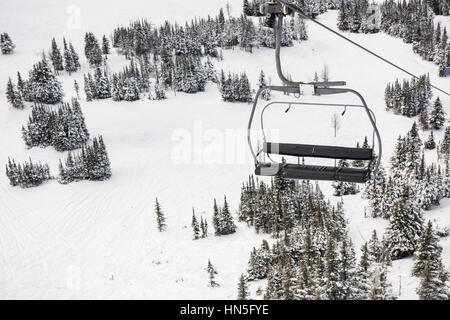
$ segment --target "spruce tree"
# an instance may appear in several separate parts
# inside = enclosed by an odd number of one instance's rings
[[[264,72],[261,70],[258,80],[258,83],[260,88],[268,86],[267,85],[267,84]],[[271,91],[267,89],[268,90],[264,90],[261,94],[262,99],[269,101],[271,98]]]
[[[436,148],[436,143],[434,139],[433,132],[432,130],[429,135],[428,138],[424,144],[424,147],[429,150],[432,150]]]
[[[103,35],[102,40],[102,51],[103,55],[108,55],[110,52],[110,43],[108,39],[105,35]]]
[[[20,92],[21,91],[16,90],[14,85],[10,77],[8,80],[6,91],[6,96],[7,100],[14,108],[19,109],[23,109],[24,107],[22,96]]]
[[[5,32],[5,33],[0,34],[0,50],[2,54],[8,54],[12,53],[15,48],[15,44],[12,41],[8,33]]]
[[[422,130],[426,130],[429,129],[429,124],[430,126],[429,120],[427,108],[422,108],[422,109],[419,115],[419,125]]]
[[[393,295],[392,290],[390,283],[387,280],[387,271],[385,267],[376,267],[372,273],[372,282],[368,297],[369,300],[394,300],[397,298]]]
[[[248,294],[249,294],[248,291],[247,283],[244,275],[242,274],[241,274],[238,285],[238,293],[237,300],[247,300]]]
[[[416,291],[418,295],[420,300],[447,300],[450,298],[449,295],[448,287],[444,281],[439,276],[438,272],[434,271],[430,266],[430,260],[425,263],[424,269],[422,273],[422,278],[419,286]]]
[[[93,67],[100,66],[102,62],[102,51],[100,48],[98,41],[92,32],[87,32],[85,35],[85,55],[91,67]]]
[[[209,259],[208,258],[208,262],[206,270],[209,276],[208,286],[212,287],[216,287],[220,285],[215,281],[215,275],[219,274],[218,273],[214,267]]]
[[[430,125],[433,129],[438,130],[445,125],[445,114],[440,98],[438,97],[435,102],[432,110],[430,113],[429,121]]]
[[[166,223],[166,219],[162,211],[161,207],[159,203],[158,198],[156,198],[155,207],[156,219],[157,223],[157,227],[160,232],[164,231],[167,227]]]
[[[439,244],[439,240],[433,229],[431,221],[428,221],[427,226],[420,237],[417,243],[417,248],[414,254],[414,258],[415,262],[412,271],[412,276],[421,276],[424,272],[426,266],[428,266],[430,272],[437,272],[439,268],[439,263],[441,255],[442,248]]]
[[[52,61],[53,67],[56,73],[58,74],[58,71],[60,71],[64,70],[63,63],[63,61],[61,53],[56,43],[55,38],[53,38],[52,41],[52,46],[50,54],[50,57]]]
[[[55,104],[62,101],[63,93],[61,82],[57,79],[55,75],[50,68],[47,61],[45,56],[41,61],[34,65],[32,70],[30,72],[30,76],[27,82],[28,89],[28,93],[31,101],[36,102],[50,104]]]
[[[193,239],[196,240],[200,238],[200,230],[198,222],[195,215],[194,209],[192,210],[193,212],[192,217],[192,221],[191,225],[193,229]],[[202,222],[203,224],[203,219]]]
[[[423,221],[422,210],[416,198],[411,193],[411,188],[406,184],[403,188],[401,198],[396,201],[385,235],[385,244],[393,259],[398,259],[412,255],[415,249],[417,240],[422,232],[423,230]]]

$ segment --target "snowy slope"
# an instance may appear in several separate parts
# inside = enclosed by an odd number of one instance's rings
[[[54,181],[40,187],[25,190],[10,187],[4,174],[0,178],[0,298],[229,298],[235,298],[238,277],[245,270],[251,247],[259,245],[263,237],[240,223],[236,234],[219,238],[212,236],[192,243],[190,223],[193,208],[211,222],[213,198],[221,202],[225,193],[233,210],[237,208],[241,184],[253,170],[247,149],[245,136],[250,107],[246,104],[231,104],[222,102],[216,87],[210,84],[205,92],[192,95],[168,93],[170,99],[160,102],[144,100],[132,103],[105,101],[81,102],[91,135],[103,134],[109,151],[114,175],[108,182],[81,182],[63,186]],[[81,19],[79,28],[68,28],[72,1],[40,1],[30,6],[28,1],[16,1],[3,4],[0,13],[0,31],[8,31],[18,47],[13,55],[0,57],[0,163],[11,156],[18,160],[33,159],[49,163],[53,174],[57,174],[58,159],[63,156],[52,148],[26,150],[20,135],[21,125],[26,123],[30,108],[23,111],[11,110],[4,97],[7,76],[14,77],[18,69],[24,75],[38,59],[42,49],[48,50],[53,35],[61,44],[63,35],[72,41],[82,57],[84,31],[92,31],[99,37],[119,24],[127,24],[131,19],[146,17],[157,24],[167,19],[182,23],[192,17],[216,13],[227,1],[195,0],[196,6],[178,1],[131,1],[132,5],[116,1],[77,1]],[[359,90],[376,113],[384,145],[383,160],[387,163],[397,136],[410,128],[413,120],[385,112],[383,96],[386,83],[405,78],[403,74],[308,23],[310,40],[282,50],[284,68],[295,78],[311,80],[315,70],[320,72],[325,61],[330,68],[332,80],[346,80],[349,87]],[[337,110],[293,109],[286,115],[283,108],[275,108],[267,113],[268,127],[278,130],[279,136],[296,141],[353,145],[371,132],[363,112],[349,110],[343,118],[337,141],[332,136],[330,117]],[[429,72],[434,84],[449,89],[450,80],[437,78],[437,66],[413,54],[409,45],[384,34],[348,36],[382,54],[418,74]],[[254,87],[261,68],[277,84],[272,49],[260,49],[251,54],[236,50],[224,52],[224,59],[216,67],[236,72],[246,71]],[[375,227],[381,235],[386,221],[363,218],[365,202],[358,195],[344,198],[352,238],[358,249]],[[411,259],[395,262],[391,276],[395,289],[401,276],[403,298],[414,298],[415,280],[410,278]],[[155,196],[159,199],[168,220],[168,231],[160,234],[156,229],[153,208]],[[72,76],[61,75],[67,99],[74,95],[73,80],[83,83],[82,75],[89,70],[83,57],[83,70]],[[450,226],[450,203],[447,199],[439,208],[428,213],[426,217]],[[208,289],[205,268],[209,257],[218,270],[219,288]],[[126,60],[114,54],[108,59],[112,69],[121,69]],[[450,264],[450,240],[441,240],[444,262]],[[334,28],[337,12],[329,12],[318,18]],[[354,98],[345,95],[324,100],[357,102]],[[234,15],[240,14],[241,0],[231,1]],[[449,114],[450,98],[441,96]],[[330,184],[322,183],[322,187],[330,196]],[[180,150],[180,146],[190,145],[192,150]],[[434,160],[434,152],[429,152],[426,159]]]

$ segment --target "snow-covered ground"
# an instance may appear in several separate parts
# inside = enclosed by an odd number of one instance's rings
[[[213,199],[221,203],[225,193],[233,210],[237,209],[241,184],[253,170],[246,144],[246,129],[250,108],[247,104],[222,102],[217,88],[210,83],[205,92],[192,95],[170,92],[166,101],[141,100],[133,103],[107,101],[81,102],[91,136],[103,134],[110,155],[113,173],[112,179],[105,182],[83,182],[61,185],[54,181],[29,189],[11,188],[5,175],[0,176],[0,298],[151,298],[158,299],[215,298],[235,299],[238,277],[245,270],[251,248],[267,236],[257,235],[243,224],[238,224],[237,233],[219,238],[213,236],[193,242],[190,227],[192,207],[211,222]],[[0,13],[0,32],[7,31],[18,46],[14,54],[0,57],[0,163],[10,156],[20,161],[30,158],[50,163],[52,173],[56,176],[58,160],[64,156],[50,147],[27,150],[21,138],[21,126],[26,123],[31,107],[22,111],[12,110],[6,102],[4,93],[8,76],[15,78],[17,70],[24,75],[39,58],[43,49],[48,50],[53,36],[61,45],[63,36],[72,41],[81,58],[83,69],[72,76],[61,75],[67,100],[74,95],[73,79],[83,86],[83,73],[89,71],[83,54],[84,32],[90,30],[98,37],[111,34],[114,27],[127,24],[131,19],[147,18],[157,25],[167,19],[181,23],[197,16],[215,15],[227,1],[199,0],[187,2],[162,0],[114,1],[59,1],[41,0],[32,2],[21,0],[2,3]],[[386,167],[398,135],[410,130],[413,120],[386,112],[383,101],[385,84],[407,76],[308,22],[309,40],[281,50],[284,68],[295,79],[312,80],[315,71],[320,72],[324,64],[328,64],[332,80],[346,80],[349,86],[361,92],[376,115],[383,142],[383,159]],[[335,109],[295,108],[285,115],[283,107],[275,107],[266,113],[267,127],[278,130],[279,136],[295,141],[338,144],[351,146],[372,133],[362,111],[348,109],[337,138],[333,138],[330,119]],[[380,32],[374,35],[350,34],[350,38],[383,55],[419,75],[429,72],[432,83],[445,89],[450,90],[450,78],[437,78],[437,66],[412,53],[411,46]],[[215,64],[220,71],[246,72],[255,89],[258,73],[262,70],[278,85],[272,49],[260,49],[251,54],[236,49],[224,51],[224,61]],[[357,195],[343,198],[352,238],[357,251],[375,228],[382,234],[387,221],[362,217],[366,202]],[[390,275],[396,293],[401,280],[401,298],[415,298],[416,279],[410,277],[411,258],[394,262]],[[450,202],[447,198],[438,208],[426,213],[426,218],[450,227]],[[161,233],[157,232],[153,206],[157,196],[168,219],[168,231]],[[218,270],[219,288],[207,288],[207,274],[204,270],[209,258]],[[110,67],[119,71],[127,61],[114,53],[109,58]],[[337,12],[328,12],[318,18],[335,29]],[[450,239],[442,239],[444,264],[450,265]],[[351,95],[324,97],[320,101],[357,102]],[[241,0],[232,0],[232,14],[239,15],[241,8]],[[330,183],[320,183],[323,190],[332,200]],[[450,98],[440,95],[446,110],[450,115]],[[436,158],[433,151],[425,155],[430,162]],[[438,17],[440,21],[449,24],[449,17]],[[299,100],[314,101],[318,98],[303,97]],[[442,138],[442,130],[435,135],[437,140]]]

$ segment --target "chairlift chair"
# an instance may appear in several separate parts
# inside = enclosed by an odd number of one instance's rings
[[[280,54],[282,25],[284,16],[293,13],[291,6],[283,5],[283,1],[273,1],[261,5],[260,10],[262,14],[267,15],[274,21],[276,66],[278,75],[284,86],[268,86],[262,87],[257,91],[251,112],[248,127],[248,143],[255,162],[255,174],[259,176],[278,176],[290,179],[335,181],[359,183],[364,183],[376,175],[381,161],[382,149],[381,139],[377,128],[375,115],[367,105],[361,94],[352,89],[341,87],[346,85],[345,81],[323,82],[294,82],[287,79],[282,72]],[[270,142],[266,141],[266,136],[264,130],[264,111],[269,107],[276,104],[280,104],[292,106],[299,105],[342,107],[364,108],[373,128],[372,143],[371,148],[354,148],[335,146]],[[281,92],[299,97],[301,93],[301,86],[311,85],[316,96],[346,93],[351,93],[357,96],[361,101],[361,105],[349,104],[309,103],[305,102],[270,102],[261,110],[261,128],[263,135],[263,147],[256,150],[252,145],[251,132],[253,120],[260,95],[264,90],[269,90]],[[284,156],[305,157],[335,159],[358,160],[368,161],[366,167],[362,168],[315,165],[308,165],[297,163],[276,162],[270,157],[274,154]],[[378,156],[375,160],[374,153],[375,139],[377,140]],[[263,162],[258,159],[262,155],[266,155],[262,158],[268,158],[269,162]]]

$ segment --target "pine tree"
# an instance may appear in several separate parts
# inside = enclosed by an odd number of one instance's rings
[[[222,224],[221,227],[221,234],[224,235],[234,233],[236,229],[236,226],[233,220],[232,214],[229,210],[228,202],[227,201],[226,196],[224,196],[224,202],[223,207],[221,211]]]
[[[201,238],[206,238],[208,235],[208,224],[206,219],[203,219],[203,217],[201,217],[200,230],[201,228]]]
[[[242,102],[250,102],[252,101],[252,97],[250,85],[249,81],[246,74],[244,72],[240,77],[238,87],[238,100]]]
[[[80,67],[78,55],[75,52],[71,43],[68,47],[65,39],[63,39],[64,53],[64,68],[69,74],[69,76],[72,72],[76,72]]]
[[[72,57],[72,58],[74,69],[73,71],[77,71],[81,67],[79,61],[79,57],[74,48],[71,42],[69,44],[69,50]]]
[[[372,282],[368,297],[369,300],[394,300],[396,299],[392,292],[391,286],[387,280],[387,271],[385,267],[376,267],[372,273]]]
[[[324,286],[322,290],[323,294],[322,299],[333,300],[341,300],[345,296],[345,292],[340,284],[339,265],[339,261],[336,252],[334,241],[333,239],[328,239],[326,252],[325,253],[325,259],[324,282]]]
[[[349,30],[347,14],[347,7],[345,1],[346,0],[341,0],[341,2],[338,17],[338,26],[339,30],[344,31],[345,31]]]
[[[381,263],[382,255],[382,246],[378,238],[376,230],[373,230],[371,238],[367,244],[367,248],[368,258],[369,261],[375,263]]]
[[[219,286],[215,279],[215,275],[219,274],[218,273],[215,269],[210,260],[208,258],[208,262],[206,270],[208,273],[209,277],[209,281],[208,285],[211,287],[215,287]]]
[[[403,188],[401,198],[396,201],[385,235],[385,244],[393,260],[412,255],[416,246],[416,242],[423,230],[423,223],[422,210],[418,203],[417,199],[412,196],[410,187],[406,184]]]
[[[445,282],[440,279],[438,273],[430,268],[430,263],[431,262],[427,261],[424,267],[420,284],[416,291],[419,296],[419,300],[448,300],[449,298],[448,288]]]
[[[102,51],[100,48],[98,41],[94,35],[90,32],[89,32],[85,34],[85,55],[91,67],[100,66],[102,62]]]
[[[166,219],[162,211],[161,207],[159,203],[158,198],[156,198],[155,206],[155,210],[157,222],[157,226],[159,231],[161,232],[165,230],[166,230],[167,226],[166,223]]]
[[[444,137],[440,146],[440,152],[443,156],[447,163],[450,158],[450,126],[447,126],[445,132]]]
[[[77,81],[75,79],[74,82],[74,89],[76,93],[78,99],[80,99],[79,92],[79,85]]]
[[[437,272],[439,267],[439,263],[442,249],[439,244],[439,240],[433,229],[431,221],[428,221],[427,226],[420,237],[417,243],[417,248],[414,254],[414,258],[415,262],[412,271],[412,275],[417,276],[421,276],[424,272],[426,266],[428,266],[430,272]]]
[[[31,101],[36,102],[50,104],[55,104],[62,101],[63,93],[62,86],[60,82],[50,68],[47,61],[45,56],[41,61],[34,65],[33,68],[30,72],[30,76],[27,82],[27,91],[30,97],[29,97]]]
[[[24,107],[21,94],[20,91],[16,90],[14,85],[10,77],[8,80],[6,92],[6,96],[7,100],[14,108],[19,109],[23,109]]]
[[[429,150],[431,150],[435,149],[436,145],[436,143],[434,139],[433,132],[434,131],[431,131],[429,136],[427,140],[424,144],[424,147]]]
[[[281,281],[282,293],[281,298],[284,300],[293,300],[295,297],[296,286],[295,271],[292,266],[289,255],[288,255],[284,258],[287,260],[283,269],[282,282]]]
[[[8,33],[5,32],[5,33],[0,34],[0,50],[2,54],[8,54],[12,53],[15,48],[15,44],[12,41]]]
[[[221,227],[220,229],[221,217],[221,213],[219,209],[217,204],[216,199],[214,199],[213,214],[213,226],[215,230],[215,234],[216,236],[220,235]]]
[[[102,51],[103,55],[108,55],[110,52],[110,43],[108,39],[105,35],[103,35],[102,40]]]
[[[357,269],[357,274],[359,281],[358,285],[355,287],[359,288],[361,295],[360,299],[364,300],[367,298],[371,285],[371,276],[370,269],[371,263],[369,259],[369,255],[367,241],[361,248],[361,254],[359,263]]]
[[[267,86],[267,84],[264,72],[261,70],[258,80],[259,88],[262,88]],[[267,89],[268,90],[264,90],[261,94],[262,99],[269,101],[271,98],[271,91]]]
[[[195,215],[194,209],[193,208],[192,221],[191,225],[193,229],[193,239],[196,240],[200,238],[200,230],[198,222]],[[202,222],[203,224],[203,219]]]
[[[422,108],[422,109],[419,115],[419,125],[422,130],[426,130],[429,129],[429,124],[430,126],[429,120],[427,108]]]
[[[445,112],[444,112],[442,104],[439,97],[438,97],[435,102],[432,110],[430,114],[429,121],[430,124],[433,129],[438,130],[442,127],[444,126],[445,122]]]
[[[52,41],[52,46],[50,54],[50,58],[51,58],[54,69],[58,75],[58,71],[60,71],[64,70],[63,63],[63,61],[61,53],[56,43],[55,38],[53,38]]]
[[[247,300],[248,294],[248,289],[246,280],[244,276],[244,274],[241,274],[238,285],[238,293],[237,300]]]
[[[11,186],[19,186],[23,188],[26,188],[38,186],[47,180],[51,179],[49,168],[48,164],[33,163],[30,157],[29,162],[25,162],[22,164],[18,163],[17,165],[15,161],[8,158],[8,162],[6,165],[6,175],[10,181]]]

